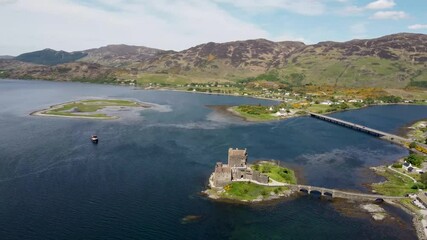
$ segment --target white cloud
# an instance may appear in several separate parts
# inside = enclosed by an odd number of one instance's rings
[[[372,2],[367,5],[366,6],[367,9],[376,9],[374,10],[381,9],[391,8],[394,7],[396,5],[394,1],[395,0],[375,0],[377,1]]]
[[[246,11],[255,12],[274,10],[285,10],[305,15],[320,15],[324,13],[326,8],[323,2],[318,0],[265,0],[261,1],[257,0],[213,0],[214,2],[229,4]]]
[[[338,14],[346,16],[349,15],[357,15],[362,13],[365,9],[365,8],[352,5],[346,7],[337,13],[340,13]]]
[[[269,34],[264,30],[253,24],[237,19],[219,7],[215,2],[209,1],[187,0],[177,0],[173,1],[163,0],[152,1],[148,0],[132,1],[111,0],[107,2],[113,10],[98,7],[94,5],[85,5],[67,0],[20,0],[12,4],[3,5],[0,9],[2,36],[0,40],[0,54],[15,54],[46,48],[60,49],[69,51],[86,49],[109,44],[119,43],[139,45],[164,49],[181,50],[202,43],[211,41],[222,42],[242,39],[269,38]]]
[[[397,20],[407,18],[408,16],[405,12],[401,11],[379,11],[375,13],[370,17],[373,19],[384,20],[388,19]]]
[[[339,12],[340,15],[359,15],[367,11],[374,10],[378,10],[383,9],[392,8],[397,4],[392,0],[376,0],[364,6],[348,5]]]
[[[408,27],[408,28],[413,30],[426,29],[427,29],[427,24],[415,24]]]

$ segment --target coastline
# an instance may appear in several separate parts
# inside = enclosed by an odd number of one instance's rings
[[[421,219],[420,221],[420,217],[422,217],[416,213],[412,211],[400,202],[389,202],[389,204],[392,204],[398,207],[408,214],[412,216],[412,220],[413,226],[415,229],[417,236],[419,240],[423,240],[427,239],[427,231],[424,226]]]
[[[262,123],[275,122],[284,120],[303,116],[307,116],[308,114],[295,115],[283,117],[278,117],[275,119],[264,120],[258,119],[254,119],[244,116],[232,108],[236,106],[224,105],[207,105],[207,107],[221,114],[223,114],[229,116],[236,117],[242,120],[243,121],[253,123]]]
[[[221,193],[225,191],[223,187],[215,187],[213,183],[213,177],[214,173],[212,173],[209,178],[208,185],[205,190],[200,193],[205,196],[211,200],[219,202],[224,202],[229,203],[250,205],[257,204],[255,205],[269,203],[285,200],[292,196],[294,196],[297,192],[290,189],[285,190],[277,194],[271,195],[265,198],[260,199],[260,198],[249,200],[233,199],[220,196]],[[242,183],[250,183],[259,184],[249,180],[247,181],[242,181]]]
[[[48,109],[44,109],[44,110],[35,111],[29,114],[31,116],[51,117],[67,118],[76,119],[83,119],[102,120],[115,120],[121,118],[117,116],[102,117],[98,117],[82,116],[78,116],[60,115],[49,114],[43,113]]]
[[[234,110],[233,107],[237,106],[225,105],[207,105],[207,107],[213,110],[225,115],[236,117],[246,122],[257,123],[264,123],[273,122],[285,120],[299,117],[308,116],[308,112],[305,110],[300,110],[307,112],[304,114],[300,114],[296,115],[296,114],[288,116],[280,117],[276,117],[276,119],[268,119],[268,120],[252,118],[245,116]],[[416,105],[419,106],[425,106],[422,104],[405,104],[393,103],[391,104],[373,104],[364,106],[357,108],[345,109],[339,110],[323,113],[320,114],[324,115],[328,115],[336,113],[351,111],[372,107],[377,106],[405,105],[410,106]],[[427,119],[421,119],[415,121],[410,125],[406,124],[406,125],[400,128],[401,129],[406,128],[418,122],[423,121],[427,121]],[[405,132],[398,132],[397,135],[403,137]]]
[[[427,239],[427,215],[421,213],[422,209],[418,209],[415,205],[413,209],[412,209],[407,206],[402,202],[398,201],[387,201],[388,203],[400,208],[401,209],[412,217],[412,224],[416,232],[418,239],[421,240]],[[392,169],[391,165],[382,165],[370,168],[373,172],[379,176],[383,176],[376,171],[381,168],[388,168],[399,175],[404,176],[412,180],[416,183],[416,180],[412,177],[404,173],[399,172],[393,169]],[[382,182],[369,184],[369,188],[373,191],[374,190],[373,185],[376,184],[380,184],[389,181],[386,177],[386,180]],[[405,128],[423,120],[417,120],[413,121],[411,125],[406,124],[405,126],[400,129]],[[396,160],[395,162],[402,161],[405,157],[409,156],[410,153],[404,157]],[[408,137],[407,133],[409,133],[409,130],[406,134],[400,133],[401,137]],[[422,224],[424,220],[425,224]],[[411,204],[413,203],[408,203]]]
[[[137,89],[151,91],[165,91],[180,92],[198,94],[213,95],[224,96],[243,97],[264,100],[279,102],[283,101],[282,100],[269,98],[255,96],[249,95],[240,95],[224,93],[213,93],[196,91],[192,91],[184,90],[169,88],[143,88],[137,87]]]

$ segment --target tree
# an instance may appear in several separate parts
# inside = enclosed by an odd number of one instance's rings
[[[414,149],[412,148],[416,148],[417,144],[415,142],[411,142],[409,145],[409,148]]]
[[[395,163],[391,166],[394,168],[402,168],[402,163]]]
[[[425,157],[421,155],[414,154],[410,154],[407,158],[404,159],[409,163],[410,163],[415,166],[420,167],[423,162]]]
[[[366,98],[364,102],[369,105],[372,104],[374,104],[374,99],[370,98]]]
[[[421,175],[421,181],[422,183],[427,185],[427,172],[423,173]]]
[[[342,104],[338,104],[340,105],[338,106],[340,109],[344,110],[349,108],[348,104],[344,103],[340,103]]]
[[[410,188],[415,189],[425,189],[425,185],[423,183],[417,182],[418,183],[414,183],[414,185]]]

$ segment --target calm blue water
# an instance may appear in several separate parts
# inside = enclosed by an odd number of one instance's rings
[[[332,203],[309,197],[302,197],[267,206],[249,206],[219,203],[208,200],[197,194],[204,189],[215,162],[225,161],[228,147],[248,147],[250,161],[258,159],[276,159],[298,169],[304,182],[312,185],[366,191],[364,184],[381,179],[369,172],[368,167],[392,162],[406,154],[406,150],[370,136],[314,119],[306,117],[271,123],[257,124],[244,123],[238,119],[213,112],[207,105],[242,104],[271,104],[272,102],[254,99],[163,91],[145,91],[115,86],[37,81],[0,80],[0,239],[348,239],[415,239],[409,217],[398,213],[405,218],[399,222],[375,223],[369,219],[348,217],[336,211]],[[131,98],[158,104],[155,110],[146,110],[122,120],[110,121],[52,118],[29,116],[31,112],[59,103],[89,97]],[[400,127],[415,120],[427,117],[427,106],[386,106],[339,113],[333,116],[390,132],[397,132]],[[200,222],[182,224],[181,219],[188,215],[202,215]],[[94,133],[99,134],[100,142],[97,146],[90,143],[89,136]]]

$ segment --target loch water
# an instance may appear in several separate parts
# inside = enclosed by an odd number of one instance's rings
[[[261,159],[273,159],[298,169],[301,181],[311,185],[367,192],[366,184],[383,180],[368,170],[370,166],[389,164],[408,153],[405,149],[365,134],[307,117],[302,117],[267,123],[247,123],[238,118],[215,112],[207,105],[270,104],[275,102],[250,98],[165,91],[148,91],[119,86],[20,80],[0,80],[0,239],[228,239],[416,239],[410,216],[396,209],[390,213],[393,220],[378,223],[367,217],[353,217],[336,210],[333,202],[307,196],[298,197],[272,204],[252,206],[211,201],[198,194],[207,187],[208,178],[216,161],[226,161],[228,147],[248,148],[249,162]],[[31,116],[30,113],[59,103],[92,97],[133,99],[156,104],[152,109],[126,113],[122,119],[107,121]],[[404,125],[419,119],[427,118],[427,106],[392,105],[380,106],[332,114],[336,117],[395,134]],[[201,216],[196,222],[182,222],[182,218],[189,215]],[[96,133],[100,139],[99,145],[91,144],[89,137]]]

